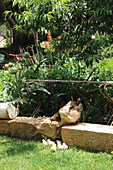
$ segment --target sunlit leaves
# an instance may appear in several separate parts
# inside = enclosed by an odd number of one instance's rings
[[[14,0],[12,4],[13,8],[16,4],[17,6],[18,1],[19,0]]]
[[[7,15],[12,13],[12,11],[6,11],[4,12],[5,16],[6,18],[7,16]]]
[[[24,28],[27,33],[34,32],[38,30],[39,34],[43,34],[46,36],[48,30],[51,30],[51,33],[54,34],[54,39],[51,41],[54,45],[56,52],[66,52],[70,53],[71,52],[79,54],[79,60],[83,59],[88,61],[88,55],[93,59],[93,55],[98,56],[102,55],[102,51],[103,47],[108,46],[110,41],[112,40],[112,36],[113,26],[112,22],[113,18],[112,13],[113,9],[112,0],[105,1],[95,0],[97,1],[91,0],[78,0],[80,1],[74,0],[13,0],[13,6],[16,6],[18,4],[21,12],[6,12],[6,15],[10,13],[10,18],[14,17],[16,21],[16,25],[14,26],[15,30]],[[105,33],[109,35],[107,39],[102,36]],[[91,39],[92,35],[96,36],[96,39]],[[57,39],[58,36],[61,36],[61,39]],[[96,35],[98,31],[98,39]]]

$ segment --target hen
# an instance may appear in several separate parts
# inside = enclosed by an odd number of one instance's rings
[[[59,124],[69,123],[73,123],[75,122],[80,118],[82,109],[83,109],[83,107],[81,103],[78,102],[80,102],[80,98],[79,100],[78,98],[77,103],[76,102],[72,100],[73,101],[70,101],[55,114],[49,119],[52,121],[58,121],[61,123]]]

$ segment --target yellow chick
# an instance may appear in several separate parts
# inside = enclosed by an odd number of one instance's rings
[[[42,142],[44,146],[47,146],[48,144],[48,142],[43,139]]]
[[[54,145],[55,143],[49,139],[47,140],[48,144],[49,145]]]
[[[56,140],[57,145],[58,144],[61,144],[61,141],[60,140]]]
[[[53,144],[51,148],[51,151],[55,152],[56,150],[56,144]]]
[[[63,150],[63,144],[62,146],[60,141],[57,141],[58,146],[57,144],[59,150]]]
[[[68,144],[67,146],[64,142],[63,144],[63,149],[68,149]]]

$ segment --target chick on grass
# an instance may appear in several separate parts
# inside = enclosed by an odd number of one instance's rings
[[[63,150],[63,146],[60,141],[57,141],[57,145],[59,150]]]
[[[63,149],[68,149],[68,144],[67,146],[64,142],[63,144]]]
[[[49,146],[50,145],[54,145],[56,143],[54,142],[49,139],[47,141]]]
[[[44,146],[46,146],[50,145],[51,147],[51,151],[55,152],[57,149],[58,147],[58,150],[63,150],[68,149],[68,147],[65,143],[61,144],[61,141],[57,140],[56,143],[52,141],[51,141],[49,138],[46,142],[43,138],[42,142]],[[57,142],[57,146],[56,144]]]
[[[51,146],[51,151],[55,152],[56,150],[56,144],[55,144]]]
[[[43,139],[42,142],[44,146],[48,146],[49,145],[48,142]]]

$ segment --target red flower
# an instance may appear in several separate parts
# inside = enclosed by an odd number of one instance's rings
[[[48,49],[49,49],[49,43],[47,41],[45,44],[45,48]]]

